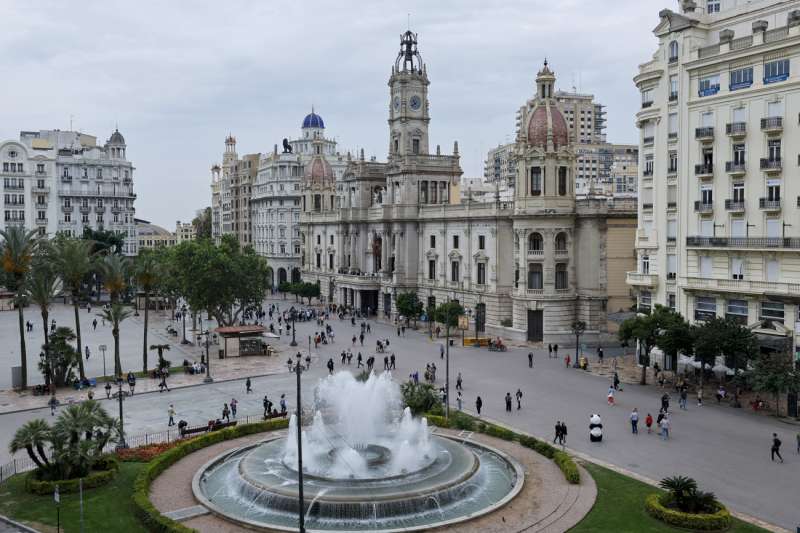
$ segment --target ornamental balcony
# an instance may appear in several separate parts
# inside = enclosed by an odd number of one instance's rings
[[[32,188],[32,192],[34,193],[43,194],[49,194],[50,190],[50,187],[45,185],[43,186],[34,185]]]
[[[701,178],[709,178],[713,177],[713,164],[695,164],[695,173],[696,177]]]
[[[759,208],[765,211],[774,212],[781,210],[781,199],[772,199],[763,197],[759,199]]]
[[[46,226],[48,222],[48,219],[46,218],[37,218],[36,217],[35,222],[37,225],[42,225]]]
[[[743,212],[745,209],[745,202],[737,200],[729,199],[725,199],[725,209],[730,212]]]
[[[761,130],[767,134],[774,133],[779,133],[783,131],[783,117],[770,117],[766,118],[761,118]]]
[[[699,213],[703,214],[712,213],[713,211],[713,203],[705,203],[701,201],[694,201],[694,210]]]
[[[762,250],[783,249],[800,250],[800,238],[778,237],[714,237],[690,236],[686,238],[686,246],[693,248],[721,248]]]
[[[777,173],[781,172],[782,168],[782,162],[781,158],[761,158],[760,163],[760,169],[768,173]]]
[[[65,213],[72,213],[73,211],[73,206],[62,205],[62,211]]]
[[[744,294],[800,296],[800,284],[794,283],[724,279],[720,279],[697,277],[686,277],[684,287],[689,290],[716,291],[728,293]]]
[[[743,176],[746,172],[746,163],[742,162],[728,161],[726,164],[726,172],[732,176]]]
[[[712,141],[714,138],[714,127],[700,127],[695,129],[695,136],[696,140],[703,141]]]
[[[86,205],[87,206],[80,206],[79,209],[80,213],[85,214],[91,213],[90,212],[91,210],[90,206]]]
[[[649,287],[653,288],[658,286],[658,274],[641,273],[634,271],[629,271],[626,275],[626,284],[633,286]]]
[[[747,129],[745,122],[736,122],[732,123],[728,123],[726,126],[726,133],[729,137],[736,138],[741,138],[746,136]]]

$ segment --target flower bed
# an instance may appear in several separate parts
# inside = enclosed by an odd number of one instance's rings
[[[132,448],[122,449],[115,452],[120,461],[143,462],[148,462],[163,453],[177,446],[182,441],[170,441],[172,442],[155,443]]]
[[[151,483],[164,471],[184,457],[195,451],[224,441],[238,438],[253,434],[287,428],[289,420],[279,419],[247,424],[239,425],[210,433],[194,438],[182,441],[176,446],[153,459],[137,477],[134,483],[133,503],[136,515],[147,530],[152,532],[173,533],[187,533],[195,531],[179,523],[162,515],[149,500],[149,491]]]
[[[88,489],[98,487],[106,484],[114,478],[119,468],[117,460],[111,456],[106,456],[95,463],[92,470],[88,475],[82,478],[78,478],[63,480],[52,480],[40,479],[43,472],[39,469],[27,474],[25,482],[25,489],[32,494],[43,495],[53,494],[57,485],[60,493],[73,493],[79,491],[80,483],[80,479],[83,479],[83,488]]]
[[[673,526],[686,529],[704,531],[716,531],[728,529],[731,524],[731,514],[720,502],[716,502],[716,511],[712,513],[697,514],[687,513],[669,507],[669,494],[651,494],[645,500],[645,508],[648,514],[661,521]]]

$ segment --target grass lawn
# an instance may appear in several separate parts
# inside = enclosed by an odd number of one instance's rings
[[[595,480],[598,490],[597,500],[591,511],[570,533],[605,532],[666,533],[680,531],[650,517],[644,509],[644,501],[646,496],[658,490],[650,486],[607,469],[593,464],[584,464],[586,468]],[[734,519],[730,532],[739,533],[766,533],[764,529]]]
[[[119,473],[112,482],[105,486],[84,491],[84,531],[113,531],[129,533],[146,532],[134,515],[131,499],[135,477],[145,465],[145,463],[120,463]],[[0,485],[0,513],[45,532],[56,531],[56,510],[52,495],[46,496],[38,496],[27,493],[24,488],[24,476],[18,475]],[[61,530],[68,533],[80,531],[79,494],[61,494]]]

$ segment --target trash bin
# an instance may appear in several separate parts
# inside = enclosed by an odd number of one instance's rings
[[[225,350],[221,349],[219,350],[218,351],[218,358],[220,359],[224,359],[224,351]]]
[[[449,339],[449,344],[451,347],[454,346],[454,339],[450,338],[452,339]]]

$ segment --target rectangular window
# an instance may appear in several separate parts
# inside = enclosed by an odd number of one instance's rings
[[[772,179],[767,180],[767,200],[772,202],[773,201],[780,201],[781,197],[781,184],[780,180]]]
[[[431,235],[430,238],[430,248],[432,248],[432,249],[436,247],[436,239],[435,235]]]
[[[451,262],[451,280],[452,282],[456,282],[460,281],[460,264],[458,261],[455,261]]]
[[[316,258],[316,268],[321,268],[321,255],[320,253],[316,253],[315,260]]]
[[[731,221],[731,237],[738,238],[742,238],[747,236],[746,224],[746,220],[742,218],[732,218]]]
[[[713,204],[713,190],[711,185],[702,185],[701,188],[701,204],[705,205],[709,205]]]
[[[777,238],[781,238],[782,234],[782,223],[781,219],[773,218],[766,219],[767,237],[773,239]]]
[[[747,67],[730,71],[730,78],[729,89],[731,91],[752,86],[753,78],[753,67]]]
[[[436,278],[436,261],[434,260],[429,260],[428,263],[428,279],[431,280],[435,280]]]
[[[709,256],[700,256],[699,271],[700,277],[707,278],[712,278],[712,258]]]
[[[479,235],[478,238],[478,249],[481,250],[485,250],[485,236],[481,235]]]
[[[771,282],[775,282],[779,281],[780,273],[780,265],[778,260],[771,259],[766,261],[765,269],[766,273],[766,281]]]
[[[712,13],[717,13],[721,10],[720,9],[721,0],[707,0],[707,13],[711,14]]]
[[[486,263],[477,263],[477,285],[486,285]]]
[[[669,154],[669,164],[668,171],[671,173],[676,173],[678,165],[678,155],[676,151],[670,151]]]
[[[677,269],[677,256],[674,254],[667,254],[667,279],[672,280],[676,279]]]
[[[668,293],[667,296],[667,307],[674,311],[676,310],[676,297],[675,293]]]
[[[459,237],[458,235],[454,235],[453,238],[453,247],[454,249],[458,249],[459,247]]]
[[[716,299],[713,297],[696,297],[695,302],[695,311],[694,316],[695,320],[709,320],[716,317]]]
[[[780,323],[784,323],[784,304],[780,302],[773,302],[767,301],[760,303],[760,319]]]
[[[668,133],[671,135],[677,135],[678,131],[678,113],[670,113],[668,116]]]
[[[733,122],[737,123],[746,122],[746,107],[741,107],[733,109]]]
[[[733,184],[733,197],[732,199],[734,203],[744,203],[744,183],[739,182]]]
[[[413,154],[419,154],[420,152],[420,143],[419,139],[413,139],[412,142],[412,150]]]
[[[649,88],[641,91],[642,104],[643,108],[652,105],[653,101],[653,94],[654,92],[652,88]]]
[[[334,256],[333,254],[329,254],[328,261],[328,268],[331,270],[333,270],[334,266]]]
[[[783,81],[789,78],[790,68],[789,59],[782,59],[774,61],[768,62],[764,64],[764,78],[763,80],[765,84]]]
[[[699,80],[698,85],[698,96],[703,97],[718,94],[720,87],[720,78],[719,74],[714,74],[716,75],[707,76]]]
[[[670,99],[676,99],[678,95],[678,75],[671,75],[669,79],[670,95],[669,94]]]
[[[731,267],[731,279],[736,280],[744,280],[744,261],[742,258],[734,257],[731,260],[730,269]]]
[[[567,167],[561,166],[558,169],[558,194],[561,196],[565,196],[567,193],[568,184],[567,175]]]
[[[531,194],[534,196],[538,196],[542,194],[542,167],[531,167]]]
[[[639,295],[639,304],[638,306],[640,311],[645,312],[650,312],[652,305],[652,295],[650,291],[641,291]]]
[[[733,161],[734,165],[745,165],[745,144],[743,143],[733,144]]]
[[[770,118],[779,117],[783,117],[784,113],[783,106],[783,101],[775,101],[773,102],[769,102],[767,106],[767,117]]]
[[[742,325],[746,325],[748,318],[748,302],[745,300],[733,299],[727,301],[726,312],[726,317]]]
[[[555,279],[556,290],[567,290],[569,286],[567,267],[566,263],[557,263],[556,266],[556,281]]]
[[[667,222],[667,240],[670,242],[675,242],[677,235],[677,220],[673,219],[669,219]]]

